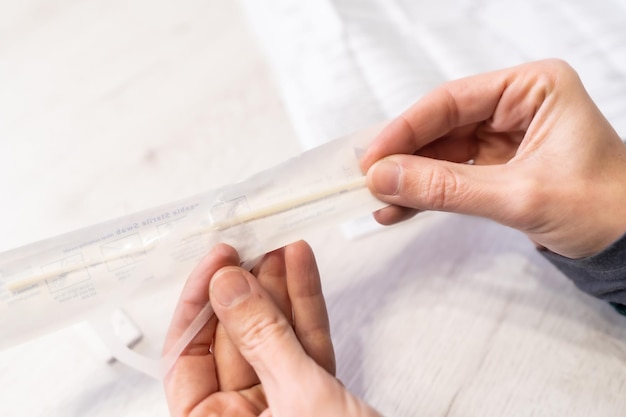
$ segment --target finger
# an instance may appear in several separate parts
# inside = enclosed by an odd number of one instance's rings
[[[166,353],[178,340],[208,301],[209,297],[209,280],[221,267],[239,264],[239,257],[235,249],[225,244],[219,244],[213,248],[211,252],[195,267],[186,282],[174,312],[170,326],[164,344],[164,353]],[[194,345],[210,345],[213,337],[212,332],[201,331],[188,345],[191,349]]]
[[[217,320],[214,315],[190,343],[178,359],[164,380],[164,388],[171,414],[175,416],[188,415],[191,409],[218,389],[214,360],[209,350],[212,342]],[[201,261],[190,275],[184,287],[173,317],[165,342],[164,352],[168,351],[178,340],[198,313],[208,302],[208,290],[210,278],[220,268],[227,265],[239,265],[239,259],[237,253],[232,247],[225,245],[218,245]]]
[[[181,355],[164,378],[164,389],[171,416],[188,416],[193,408],[206,398],[218,391],[219,387],[216,375],[215,363],[207,345],[203,342],[193,354],[185,354]],[[214,315],[203,330],[212,335],[216,325],[217,319]],[[203,353],[199,354],[200,348]]]
[[[221,391],[237,391],[248,388],[260,382],[253,368],[248,363],[230,339],[221,321],[217,326],[215,333],[214,352],[218,384]]]
[[[529,196],[539,194],[527,192],[535,186],[531,177],[525,177],[522,167],[512,168],[508,165],[476,166],[455,163],[408,155],[395,155],[377,162],[368,173],[367,179],[369,188],[376,197],[390,204],[422,210],[440,210],[487,217],[506,224],[519,217],[533,202]]]
[[[215,354],[218,378],[220,389],[224,391],[241,390],[259,383],[258,377],[252,368],[244,358],[228,336],[223,325],[218,323],[215,339]],[[261,286],[265,289],[284,315],[291,320],[291,307],[285,281],[285,267],[284,250],[279,249],[264,256],[257,266],[253,269],[253,273],[257,278]]]
[[[409,219],[413,217],[422,211],[408,207],[397,206],[395,205],[390,205],[374,212],[374,217],[376,221],[382,225],[390,225],[398,223]]]
[[[437,139],[449,133],[455,128],[477,123],[488,119],[493,113],[506,85],[507,75],[506,71],[500,71],[496,73],[487,73],[450,82],[443,85],[427,94],[384,128],[368,149],[362,159],[361,166],[365,173],[374,162],[386,156],[394,154],[411,154]]]
[[[321,366],[334,376],[336,370],[335,357],[331,338],[329,320],[321,286],[320,277],[313,253],[309,245],[302,240],[285,247],[285,259],[287,274],[287,286],[293,310],[296,335],[306,353]]]
[[[252,274],[240,268],[227,267],[222,269],[212,278],[210,292],[211,302],[220,321],[224,326],[230,338],[245,358],[253,367],[262,383],[270,404],[282,396],[287,395],[294,389],[294,381],[306,380],[309,374],[319,372],[320,368],[307,356],[297,339],[290,324],[268,294]]]
[[[291,323],[292,309],[286,281],[286,270],[285,249],[281,248],[267,254],[255,270],[254,274],[263,288],[271,297],[274,302],[286,318]]]
[[[563,63],[553,60],[546,60],[464,78],[446,83],[426,95],[389,124],[379,135],[369,147],[361,161],[361,167],[364,173],[379,159],[394,154],[412,154],[429,144],[448,135],[456,129],[463,131],[463,127],[481,123],[489,130],[495,132],[522,132],[527,129],[534,115],[552,88]]]
[[[434,141],[427,144],[416,151],[415,154],[427,157],[461,163],[475,158],[479,151],[476,139],[476,132],[477,128],[476,124],[470,125],[455,129],[448,134]]]

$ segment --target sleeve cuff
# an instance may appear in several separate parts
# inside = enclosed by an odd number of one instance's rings
[[[570,259],[549,251],[541,251],[542,255],[546,258],[563,273],[572,280],[579,289],[593,296],[610,302],[620,314],[626,315],[626,233],[623,236],[603,251],[593,256],[580,259]]]

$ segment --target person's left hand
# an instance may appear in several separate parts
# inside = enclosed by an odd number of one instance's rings
[[[305,242],[299,242],[267,254],[251,273],[240,268],[237,252],[228,245],[218,245],[196,268],[188,280],[174,315],[165,344],[165,351],[175,343],[210,297],[216,313],[188,346],[165,378],[164,387],[172,416],[290,416],[345,415],[374,416],[378,414],[359,399],[351,395],[334,376],[335,366],[329,323],[317,268],[311,249]]]

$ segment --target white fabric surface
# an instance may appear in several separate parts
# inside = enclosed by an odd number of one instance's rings
[[[621,135],[626,136],[626,3],[619,0],[603,0],[591,2],[584,0],[531,0],[522,2],[511,0],[450,0],[437,2],[408,0],[322,0],[296,3],[286,0],[242,0],[247,16],[269,57],[281,92],[303,145],[308,147],[397,115],[422,95],[444,81],[482,72],[498,69],[528,61],[554,57],[565,59],[577,70],[593,98]]]
[[[0,192],[1,250],[185,196],[245,177],[300,152],[296,136],[305,148],[394,115],[434,85],[446,79],[546,56],[560,56],[572,62],[604,111],[624,137],[626,108],[624,3],[618,0],[529,2],[467,0],[429,1],[242,1],[254,34],[253,38],[239,9],[231,2],[59,1],[30,0],[0,4]],[[445,214],[425,214],[412,221],[360,239],[347,241],[339,229],[321,230],[312,242],[323,275],[341,379],[347,387],[389,416],[617,416],[626,414],[626,320],[604,303],[582,294],[549,265],[520,233],[481,219]],[[168,413],[160,385],[132,370],[100,361],[84,342],[82,331],[70,328],[0,353],[0,414],[39,416],[164,416]],[[155,320],[166,325],[168,319],[155,308]]]

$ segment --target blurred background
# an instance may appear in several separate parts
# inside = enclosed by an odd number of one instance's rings
[[[223,1],[213,0],[178,2],[135,0],[24,0],[0,2],[0,251],[189,196],[242,179],[329,140],[393,117],[430,89],[447,80],[537,59],[560,56],[575,67],[597,103],[624,139],[626,132],[626,4],[619,0],[557,0],[547,1],[477,0],[413,1],[407,0]],[[387,415],[514,415],[575,415],[614,416],[626,413],[626,325],[607,305],[580,294],[542,259],[522,235],[479,219],[439,214],[354,240],[338,230],[322,231],[313,242],[324,278],[342,382]],[[91,349],[82,328],[69,328],[0,352],[0,414],[40,416],[166,416],[167,410],[160,383],[119,364],[107,365]]]

